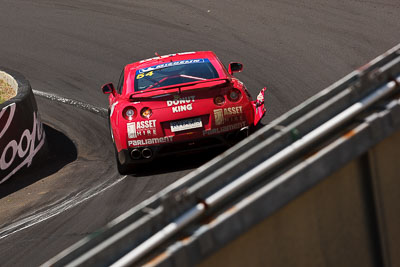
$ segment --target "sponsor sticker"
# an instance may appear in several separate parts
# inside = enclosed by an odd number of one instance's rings
[[[214,112],[215,124],[218,126],[224,124],[224,119],[223,110],[221,109],[215,109]]]
[[[133,123],[129,123],[127,124],[127,128],[128,138],[135,138],[137,137],[136,124],[134,121]]]
[[[241,114],[243,113],[242,108],[242,106],[236,106],[238,107],[234,107],[224,108],[224,116],[228,116],[233,115]]]
[[[33,123],[32,130],[28,129],[25,129],[20,137],[15,136],[15,140],[11,140],[4,148],[4,149],[0,154],[0,170],[3,171],[8,169],[16,161],[20,161],[19,165],[12,170],[4,177],[0,177],[0,184],[6,180],[12,175],[24,166],[30,166],[34,157],[42,147],[45,141],[45,133],[39,115],[35,112],[33,112]],[[5,135],[13,121],[16,110],[16,105],[14,103],[0,110],[0,119],[7,114],[8,114],[4,128],[0,130],[0,140]]]
[[[155,57],[139,61],[141,62],[139,63],[142,63],[156,59],[161,59],[170,57],[178,55],[182,55],[193,54],[196,52],[181,52],[183,53],[179,53],[166,55]]]
[[[246,122],[238,122],[240,123],[231,124],[233,125],[228,125],[212,129],[208,130],[204,130],[203,132],[203,136],[207,136],[211,135],[218,134],[234,130],[239,129],[246,126]]]
[[[155,135],[157,134],[156,129],[156,120],[148,120],[146,121],[139,121],[135,122],[127,123],[127,128],[128,138],[132,139],[142,135],[145,136]]]
[[[167,100],[167,105],[168,107],[172,107],[172,111],[173,113],[177,113],[185,111],[189,111],[193,109],[192,103],[196,102],[195,101],[195,96],[191,96],[183,97],[175,96],[173,100]]]
[[[172,62],[164,63],[149,67],[137,70],[136,75],[143,73],[149,72],[164,68],[176,66],[191,64],[202,63],[209,62],[209,60],[207,59],[190,59],[186,60],[176,61]]]
[[[214,111],[214,115],[215,125],[217,126],[222,125],[226,123],[238,121],[242,119],[241,115],[243,114],[243,110],[242,106],[238,106],[234,107],[230,107],[221,109],[215,109]]]
[[[166,136],[168,137],[153,138],[149,139],[137,140],[129,140],[128,142],[128,146],[132,146],[149,145],[160,144],[165,143],[172,142],[173,138],[172,136]]]

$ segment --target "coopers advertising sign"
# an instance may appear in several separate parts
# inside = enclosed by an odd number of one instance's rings
[[[15,78],[18,80],[18,92],[16,97],[11,99],[0,105],[0,184],[6,181],[13,175],[24,167],[30,167],[34,158],[45,143],[45,134],[43,130],[43,126],[38,115],[36,103],[29,83],[21,76],[17,74]]]

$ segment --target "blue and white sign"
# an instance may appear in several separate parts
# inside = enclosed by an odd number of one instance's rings
[[[207,63],[210,61],[207,59],[190,59],[188,60],[184,60],[172,62],[164,63],[157,65],[141,69],[136,72],[136,74],[144,73],[157,70],[160,69],[169,67],[183,65],[201,63]]]

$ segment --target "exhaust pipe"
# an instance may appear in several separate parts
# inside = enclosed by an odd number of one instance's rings
[[[131,155],[132,159],[135,159],[136,160],[141,158],[141,153],[139,149],[134,149],[131,151]]]
[[[152,150],[148,148],[144,148],[142,151],[142,154],[143,158],[147,159],[151,158],[153,154]]]

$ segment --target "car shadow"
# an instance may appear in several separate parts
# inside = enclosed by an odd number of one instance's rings
[[[204,151],[187,154],[180,154],[168,156],[156,159],[150,163],[134,167],[132,171],[129,175],[136,177],[144,176],[148,176],[166,173],[198,168],[199,167],[222,153],[230,147],[218,147],[220,148],[209,149],[205,149]],[[252,129],[252,133],[256,132],[266,125],[266,123],[260,122],[257,126]]]
[[[32,184],[56,172],[69,163],[74,162],[77,158],[77,150],[73,142],[66,136],[62,133],[43,123],[44,130],[46,134],[47,144],[36,156],[33,160],[31,167],[24,167],[9,179],[0,185],[0,199]]]
[[[196,152],[185,154],[172,155],[159,158],[156,159],[150,163],[149,163],[134,167],[130,175],[137,177],[144,176],[148,176],[179,171],[191,169],[195,169],[199,167],[225,151],[228,147],[222,148],[217,148],[210,150],[205,150],[200,152]]]

